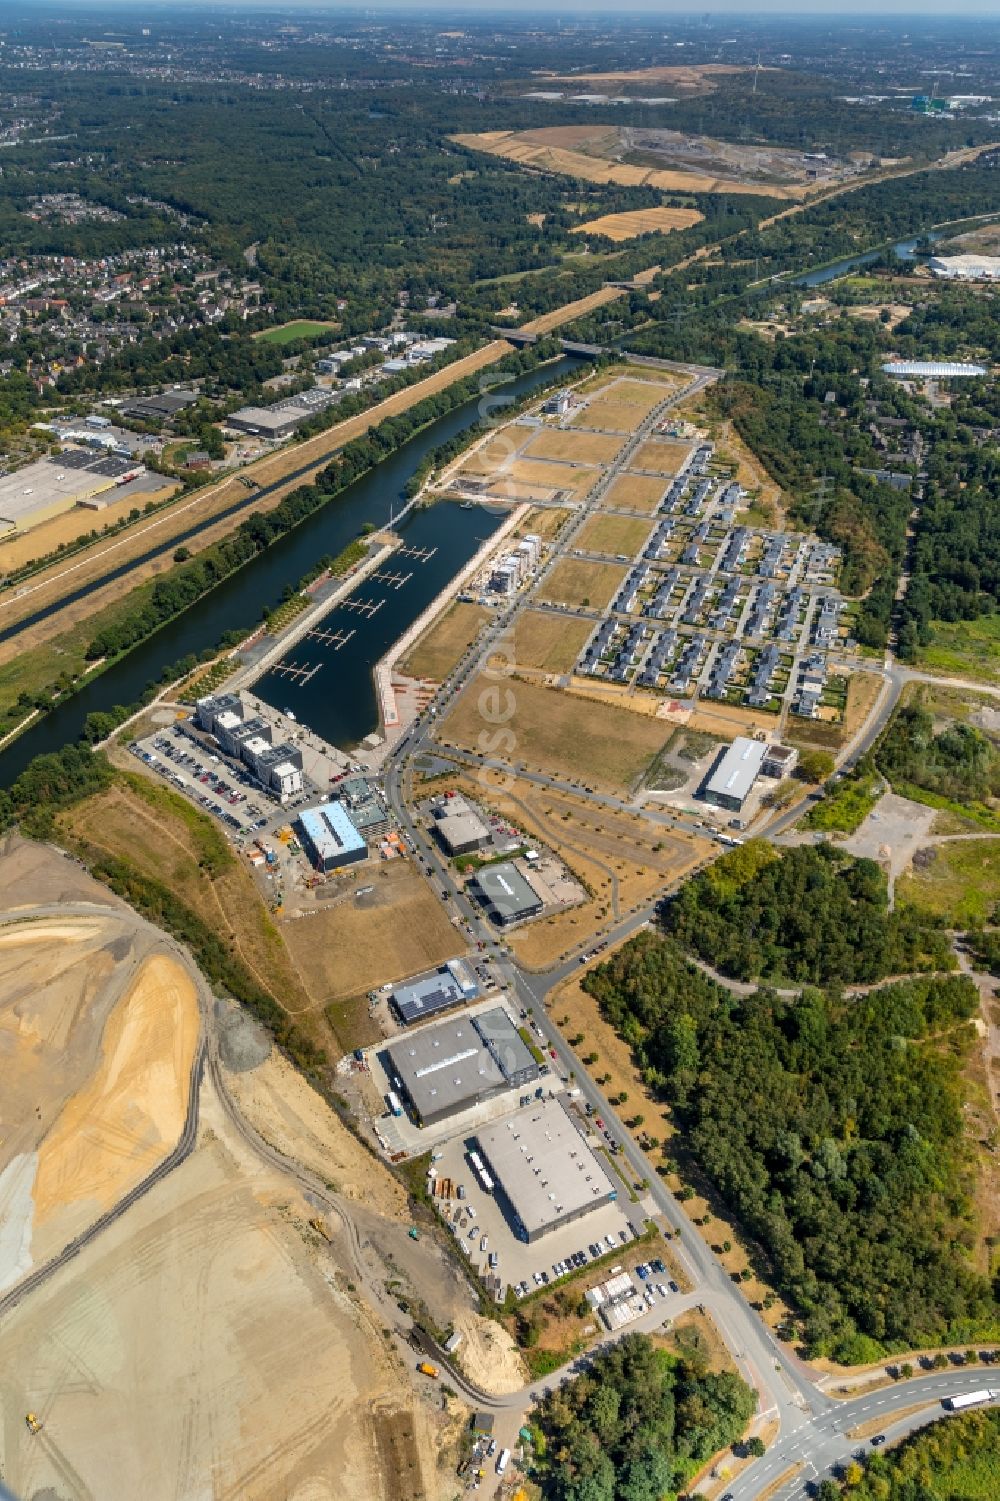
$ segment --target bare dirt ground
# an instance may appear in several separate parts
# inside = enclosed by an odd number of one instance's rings
[[[52,849],[6,840],[7,855],[0,855],[0,890],[6,897],[20,874],[19,911],[27,912],[32,895],[58,910],[70,900],[93,903],[93,914],[17,919],[18,908],[6,906],[0,933],[0,1061],[4,1082],[0,1100],[0,1287],[15,1283],[31,1266],[48,1259],[145,1176],[176,1145],[186,1116],[190,1072],[200,1028],[196,983],[183,961],[125,908],[105,902],[103,890]]]
[[[555,172],[592,182],[652,187],[665,192],[760,193],[764,190],[759,182],[740,181],[736,174],[710,175],[702,172],[633,165],[559,145],[551,136],[548,128],[518,132],[502,131],[462,134],[452,137],[458,144],[512,161],[526,168]],[[768,197],[799,202],[810,190],[803,184],[769,184],[765,188]]]
[[[315,1006],[324,1006],[337,999],[363,993],[389,981],[397,981],[464,952],[465,944],[433,889],[409,861],[397,860],[381,866],[372,876],[372,893],[315,909],[315,914],[281,923],[282,935]]]
[[[5,1478],[22,1496],[73,1497],[75,1501],[142,1494],[149,1501],[236,1501],[248,1496],[298,1501],[339,1501],[347,1495],[385,1501],[407,1493],[382,1468],[379,1456],[393,1445],[378,1435],[379,1423],[407,1414],[418,1463],[429,1451],[423,1413],[414,1413],[402,1369],[365,1312],[351,1298],[328,1245],[307,1226],[312,1210],[299,1195],[249,1156],[206,1088],[203,1125],[195,1154],[6,1319],[1,1340],[0,1408],[6,1433]],[[23,1421],[31,1410],[45,1423],[41,1434],[32,1437]],[[435,1491],[432,1464],[419,1488]]]

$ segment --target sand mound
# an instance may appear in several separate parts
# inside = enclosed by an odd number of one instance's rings
[[[176,958],[156,953],[144,962],[124,996],[115,1006],[104,1029],[101,1061],[88,1083],[70,1099],[42,1143],[34,1192],[36,1230],[57,1215],[65,1222],[68,1210],[86,1208],[87,1215],[107,1209],[173,1147],[182,1130],[187,1108],[190,1070],[199,1032],[197,996],[193,980]]]

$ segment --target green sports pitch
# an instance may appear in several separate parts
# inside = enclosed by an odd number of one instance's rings
[[[337,326],[335,324],[309,320],[297,320],[261,331],[256,337],[263,340],[280,344],[285,344],[301,339],[311,338],[324,333]]]

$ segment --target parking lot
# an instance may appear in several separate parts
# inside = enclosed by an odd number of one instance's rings
[[[256,837],[273,825],[286,823],[289,810],[280,806],[271,795],[259,787],[244,769],[213,752],[175,726],[129,743],[129,749],[134,756],[204,810],[213,814],[225,825],[232,838]]]

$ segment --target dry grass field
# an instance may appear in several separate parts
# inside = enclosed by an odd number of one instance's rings
[[[600,507],[610,509],[619,507],[640,511],[651,515],[656,509],[666,489],[665,481],[649,476],[625,474],[616,479],[605,493],[600,502]]]
[[[702,220],[704,216],[695,209],[661,206],[650,209],[627,211],[600,216],[575,227],[572,232],[580,234],[587,233],[600,234],[618,242],[626,241],[649,233],[663,233],[690,228]]]
[[[317,906],[315,914],[283,922],[282,934],[314,1006],[327,1006],[330,1002],[362,994],[381,985],[433,967],[465,951],[465,945],[444,904],[409,861],[397,860],[381,866],[372,876],[373,892],[357,899],[352,895],[327,907]]]
[[[631,470],[644,471],[670,477],[678,472],[682,463],[691,450],[692,445],[688,443],[680,443],[659,439],[650,439],[639,446],[628,465]]]
[[[484,622],[491,614],[486,608],[463,602],[456,602],[419,638],[403,661],[397,665],[399,671],[414,677],[442,680],[452,668],[475,638]]]
[[[516,749],[507,758],[525,763],[529,770],[581,779],[619,790],[634,785],[673,730],[671,725],[604,702],[513,679],[497,684],[496,679],[479,676],[468,686],[441,727],[441,739],[474,750],[480,749],[480,735],[491,728],[480,702],[481,695],[492,695],[485,702],[508,706],[507,693],[513,697],[514,711],[502,723],[516,737]]]
[[[531,441],[526,450],[527,455],[534,459],[560,460],[583,464],[602,465],[610,463],[622,445],[617,439],[601,434],[567,428],[563,429],[544,429]]]
[[[610,287],[603,287],[594,292],[530,320],[522,325],[522,331],[543,334],[574,321],[624,295],[622,289]]]
[[[58,821],[61,837],[90,857],[109,853],[165,886],[185,905],[217,928],[220,937],[228,942],[261,984],[287,1012],[305,1010],[310,1000],[247,866],[230,853],[215,825],[178,795],[136,773],[62,814]],[[206,860],[221,848],[222,858]]]
[[[714,78],[750,71],[744,66],[715,63],[705,64],[659,65],[643,69],[577,74],[566,76],[553,75],[548,82],[557,83],[588,84],[599,88],[605,84],[617,92],[620,85],[666,85],[678,89],[706,91],[714,88]],[[593,127],[570,127],[566,129],[586,130],[593,134]]]
[[[541,587],[541,596],[551,602],[577,606],[589,603],[598,609],[607,606],[625,576],[626,568],[618,564],[602,564],[576,559],[564,558],[557,563]]]
[[[587,521],[574,541],[581,550],[606,554],[613,556],[623,555],[631,559],[643,544],[650,531],[650,523],[641,519],[608,514],[596,514]]]
[[[548,128],[518,132],[502,131],[460,134],[452,138],[460,145],[514,162],[526,168],[557,173],[592,182],[630,186],[648,186],[664,192],[717,193],[761,193],[761,184],[740,181],[734,176],[716,176],[697,172],[628,165],[557,144]],[[809,188],[796,184],[768,184],[767,196],[798,203],[807,196]]]
[[[516,617],[514,633],[514,656],[517,667],[542,670],[546,672],[563,674],[571,671],[593,627],[590,622],[573,617],[550,612],[529,609],[520,612]]]
[[[487,481],[486,493],[498,499],[534,499],[541,500],[556,499],[565,494],[568,498],[577,499],[586,494],[599,477],[595,468],[573,466],[541,459],[509,458],[498,466],[487,456],[476,454],[457,473],[458,479],[463,475]]]
[[[541,507],[532,510],[518,531],[518,535],[535,533],[545,540],[553,538],[558,532],[563,523],[571,513],[568,509],[555,507]]]

